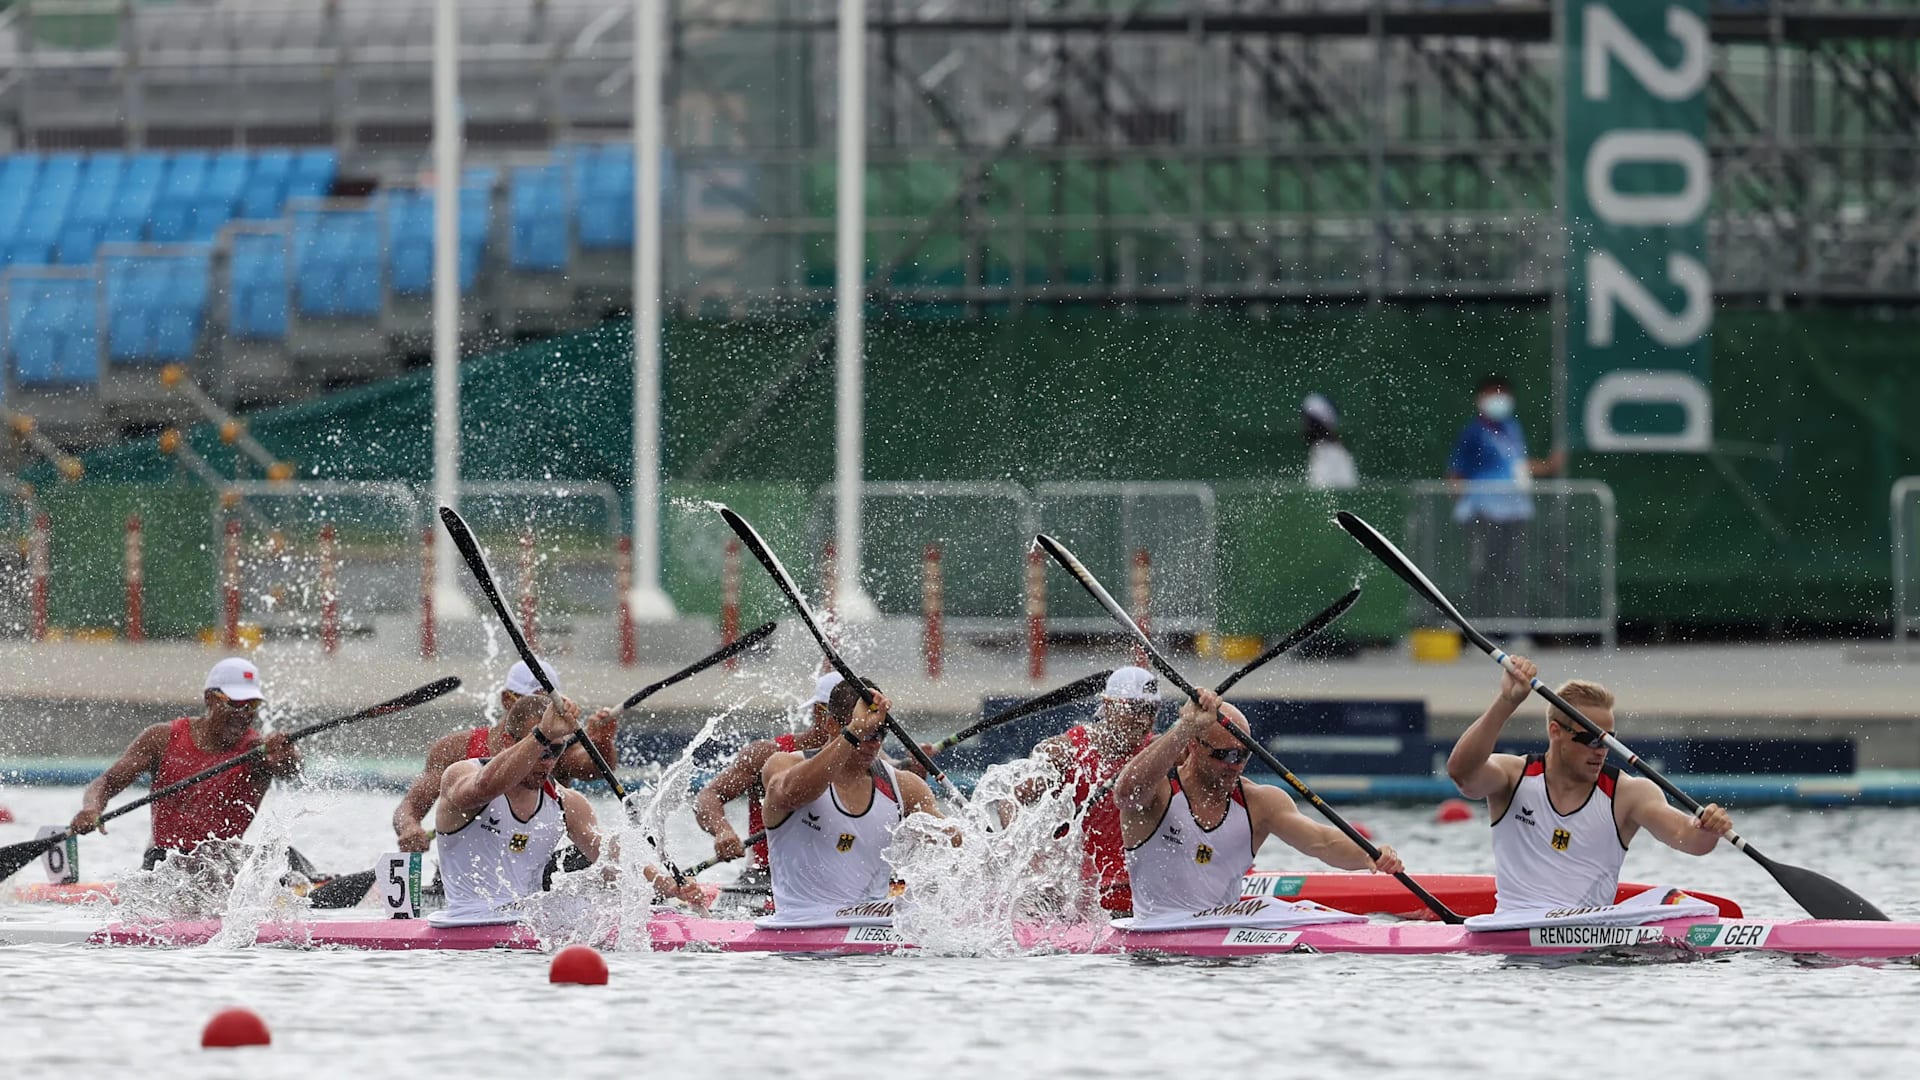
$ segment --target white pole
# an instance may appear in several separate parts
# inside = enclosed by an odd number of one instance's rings
[[[877,618],[877,610],[860,586],[861,550],[861,489],[863,478],[863,311],[865,292],[864,243],[865,97],[865,0],[841,0],[838,27],[838,122],[836,296],[836,567],[836,610],[842,620],[859,621]]]
[[[631,617],[637,621],[665,621],[675,617],[675,607],[660,585],[660,503],[659,402],[662,259],[660,236],[661,198],[663,42],[667,0],[634,0],[634,72],[635,234],[632,308],[634,321],[633,488],[633,579],[628,599]]]
[[[434,33],[433,89],[434,97],[433,142],[434,153],[435,225],[433,305],[434,455],[434,494],[437,504],[458,507],[460,458],[458,339],[459,327],[458,234],[462,125],[458,96],[458,38],[457,0],[437,0]],[[427,524],[435,530],[434,616],[441,619],[471,618],[475,610],[458,583],[459,558],[435,514]]]

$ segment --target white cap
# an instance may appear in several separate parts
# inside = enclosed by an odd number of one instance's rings
[[[1317,421],[1330,430],[1338,426],[1337,413],[1330,399],[1318,392],[1308,394],[1303,401],[1301,410],[1304,415]]]
[[[816,688],[812,697],[807,703],[810,706],[827,704],[833,689],[845,679],[840,672],[835,670],[819,676],[816,682]]]
[[[1160,696],[1157,676],[1147,669],[1135,666],[1126,666],[1114,670],[1107,681],[1101,697],[1111,700],[1159,702]]]
[[[543,688],[535,678],[525,661],[514,663],[507,676],[505,688],[508,692],[523,696],[544,692]],[[559,676],[554,667],[543,658],[537,658],[549,682],[558,690],[559,686]]]
[[[219,691],[231,701],[246,701],[263,699],[264,695],[256,667],[244,658],[232,657],[220,661],[211,668],[206,678],[205,689]]]

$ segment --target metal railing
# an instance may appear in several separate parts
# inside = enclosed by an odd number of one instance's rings
[[[1118,599],[1132,607],[1129,588],[1137,557],[1146,557],[1149,629],[1153,632],[1197,632],[1215,629],[1217,613],[1217,519],[1213,486],[1195,482],[1051,482],[1036,485],[1042,528],[1069,546]],[[1082,632],[1110,630],[1112,621],[1079,588],[1049,589],[1049,624],[1057,629]]]
[[[1920,556],[1914,541],[1915,533],[1920,530],[1920,476],[1908,476],[1897,479],[1890,489],[1894,640],[1904,643],[1920,622],[1920,612],[1914,609],[1920,600],[1920,590],[1914,586],[1920,575]]]
[[[1481,630],[1497,634],[1565,633],[1598,634],[1608,646],[1616,641],[1616,514],[1612,489],[1598,481],[1542,480],[1526,486],[1500,482],[1422,482],[1411,485],[1405,536],[1407,553]],[[1417,596],[1410,600],[1416,622],[1437,626],[1439,617]]]

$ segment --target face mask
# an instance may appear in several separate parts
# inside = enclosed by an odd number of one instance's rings
[[[1492,393],[1480,399],[1479,405],[1481,413],[1488,419],[1496,423],[1502,423],[1513,418],[1515,411],[1515,401],[1511,395],[1504,393]]]

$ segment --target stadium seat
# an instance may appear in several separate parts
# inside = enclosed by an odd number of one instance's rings
[[[384,306],[385,275],[382,268],[382,237],[376,209],[335,210],[300,210],[294,217],[294,279],[297,310],[305,317],[378,318]]]
[[[29,195],[27,207],[9,247],[8,262],[13,265],[45,264],[50,262],[64,227],[81,176],[82,160],[79,154],[62,153],[49,156],[40,170],[38,179]]]
[[[634,234],[634,158],[631,144],[618,142],[577,147],[568,155],[579,242],[583,249],[628,249],[632,247]]]
[[[55,253],[57,263],[68,265],[82,265],[92,261],[118,198],[125,168],[125,159],[118,153],[96,153],[87,159],[65,224],[60,234]]]
[[[96,283],[88,278],[38,277],[16,273],[8,282],[7,337],[14,364],[14,380],[22,387],[62,387],[97,383],[99,375],[98,337],[94,298]]]
[[[278,232],[236,232],[232,238],[229,297],[228,332],[236,338],[246,340],[285,340],[288,330],[289,279],[286,235]]]
[[[567,182],[563,164],[544,166],[519,166],[511,169],[509,191],[509,264],[516,272],[559,272],[567,269],[571,261],[570,234],[566,193]]]
[[[431,191],[416,189],[395,189],[387,194],[388,264],[393,292],[404,295],[429,295],[432,289],[436,199]],[[497,175],[494,169],[478,168],[465,171],[459,207],[459,280],[461,293],[470,294],[477,284],[492,222],[492,188]]]
[[[263,220],[279,217],[284,209],[294,159],[292,151],[276,149],[262,151],[255,160],[247,180],[241,192],[238,212],[240,217],[251,220]]]
[[[246,151],[230,150],[221,152],[214,158],[201,191],[192,201],[188,238],[197,241],[211,241],[219,230],[237,215],[242,193],[245,189],[250,175],[251,157]]]
[[[165,177],[166,157],[158,153],[141,153],[133,156],[124,172],[118,192],[104,224],[101,243],[127,244],[141,242],[146,237],[149,218]]]
[[[209,155],[201,151],[183,151],[172,156],[150,214],[147,239],[156,243],[176,243],[191,239],[193,209],[206,184],[210,165]]]
[[[332,149],[306,149],[298,152],[292,159],[285,198],[324,198],[330,194],[337,169],[337,155]]]
[[[108,360],[115,363],[155,363],[190,360],[200,337],[209,290],[210,255],[203,251],[111,256],[102,261],[108,334]]]

